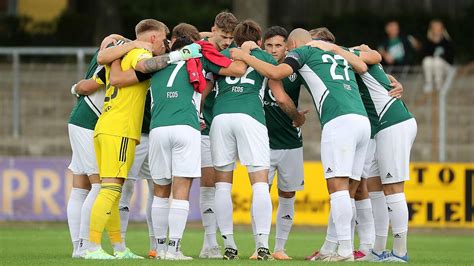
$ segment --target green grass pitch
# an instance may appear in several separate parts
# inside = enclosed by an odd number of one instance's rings
[[[247,260],[254,248],[253,240],[249,227],[236,227],[235,238],[239,249],[241,260],[232,262],[217,260],[209,260],[197,259],[202,243],[203,231],[195,224],[190,225],[185,233],[183,241],[183,250],[185,254],[195,257],[195,261],[182,262],[147,260],[107,261],[91,261],[79,260],[70,258],[72,249],[66,223],[41,223],[37,224],[31,223],[0,223],[0,265],[79,265],[83,264],[96,265],[149,265],[158,264],[163,265],[179,264],[196,265],[222,265],[229,263],[235,265],[251,265],[261,263],[268,265],[307,265],[315,262],[304,261],[304,257],[312,252],[315,248],[319,248],[322,243],[325,233],[323,229],[301,228],[295,227],[287,244],[287,253],[295,259],[287,262],[278,261],[270,262],[261,262]],[[409,236],[409,247],[410,265],[474,265],[474,233],[468,230],[454,231],[437,230],[429,231],[424,230],[420,232],[411,232]],[[142,224],[132,224],[127,235],[127,245],[138,254],[145,255],[148,251],[148,243],[147,230]],[[110,246],[104,236],[104,246],[106,250],[111,251]],[[356,265],[363,265],[370,264],[357,262]],[[273,247],[273,237],[270,242],[270,247]]]

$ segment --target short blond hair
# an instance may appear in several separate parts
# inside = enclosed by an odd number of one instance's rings
[[[154,19],[145,19],[143,20],[142,20],[136,25],[135,30],[136,36],[149,31],[163,31],[167,34],[169,34],[169,30],[167,26],[163,23]]]

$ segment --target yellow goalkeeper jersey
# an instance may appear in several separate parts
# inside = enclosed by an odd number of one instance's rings
[[[143,81],[130,86],[120,88],[111,86],[109,81],[110,77],[110,67],[106,66],[106,91],[102,113],[99,118],[95,128],[94,136],[101,134],[107,134],[134,139],[140,141],[145,102],[147,91],[150,85],[150,80]],[[135,68],[138,62],[144,59],[152,58],[152,54],[148,51],[144,49],[133,49],[125,55],[121,62],[122,71],[126,71],[131,68]]]

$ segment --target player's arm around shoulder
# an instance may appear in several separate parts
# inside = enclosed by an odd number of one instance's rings
[[[325,51],[331,52],[338,55],[343,57],[352,67],[355,73],[362,74],[366,72],[367,72],[368,68],[366,63],[358,56],[352,53],[336,44],[319,40],[314,40],[306,44],[314,48],[318,48]]]
[[[231,54],[231,58],[235,60],[239,60],[243,61],[247,64],[252,67],[258,72],[269,79],[278,80],[282,79],[289,76],[293,73],[293,69],[289,65],[285,64],[275,65],[264,61],[259,59],[242,49],[234,48],[230,50]],[[257,49],[261,49],[253,42],[245,42],[242,46],[242,48],[249,46],[250,50]]]
[[[126,87],[143,81],[151,78],[152,75],[139,72],[132,68],[125,71],[122,70],[121,64],[121,60],[118,59],[111,63],[110,72],[109,84],[115,87]]]
[[[132,50],[135,49],[142,49],[151,50],[152,48],[151,43],[136,40],[127,42],[119,40],[116,45],[115,43],[107,48],[101,49],[97,57],[97,62],[102,65],[110,65],[113,61],[122,57]]]
[[[371,49],[368,45],[362,44],[361,45],[351,48],[359,51],[359,57],[368,65],[372,65],[380,63],[382,61],[382,57],[380,53],[378,51]]]

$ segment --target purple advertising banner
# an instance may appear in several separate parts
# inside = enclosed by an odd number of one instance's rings
[[[61,221],[66,220],[66,208],[72,184],[72,174],[68,169],[70,158],[28,158],[0,157],[0,221]],[[135,186],[134,194],[131,201],[130,208],[131,212],[130,219],[136,221],[144,221],[145,219],[147,196],[148,198],[148,187],[145,180],[137,180]],[[195,180],[191,189],[190,198],[190,211],[188,221],[197,221],[201,220],[199,208],[199,180]]]

